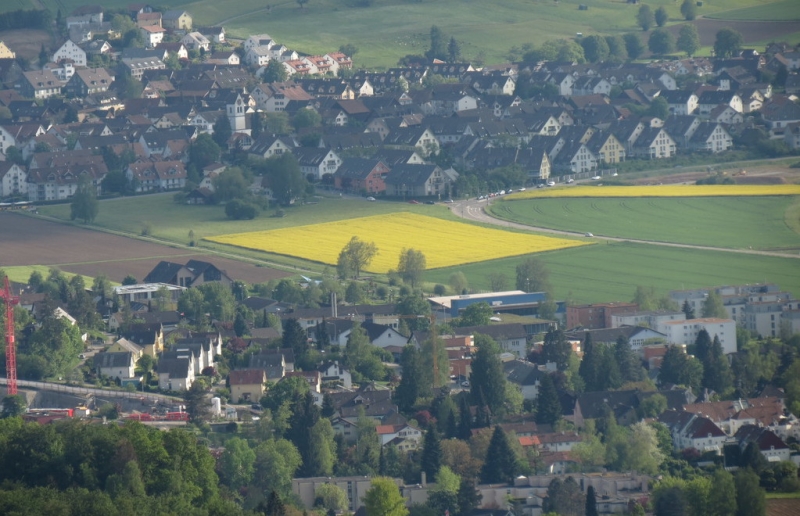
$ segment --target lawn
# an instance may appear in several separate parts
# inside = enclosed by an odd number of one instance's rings
[[[50,272],[50,267],[39,265],[35,265],[31,266],[12,266],[2,267],[2,271],[8,276],[10,280],[21,283],[27,283],[31,275],[34,271],[38,271],[42,276],[46,278]],[[92,277],[87,276],[83,276],[85,285],[91,286],[94,280]],[[62,271],[67,278],[72,278],[76,274]],[[116,283],[112,282],[112,285],[119,285]]]
[[[800,19],[800,3],[795,0],[785,0],[771,4],[742,8],[715,13],[705,16],[712,19],[731,20],[756,21],[787,21]]]
[[[529,225],[578,232],[591,232],[598,235],[719,247],[773,250],[800,250],[800,233],[787,224],[796,218],[800,209],[800,197],[693,197],[689,198],[569,198],[495,202],[491,207],[491,213],[504,219]]]
[[[696,288],[716,285],[772,282],[800,297],[800,263],[797,259],[738,254],[730,252],[694,250],[633,243],[604,244],[545,253],[537,255],[547,264],[556,299],[569,299],[575,302],[588,303],[627,300],[632,298],[637,285],[653,287],[662,295],[670,290]],[[524,259],[517,257],[431,271],[426,274],[425,281],[446,284],[450,275],[457,271],[463,272],[470,281],[470,289],[489,290],[489,274],[500,273],[506,276],[510,287],[514,287],[516,266]]]
[[[432,269],[505,257],[586,245],[592,243],[588,241],[541,236],[484,227],[411,213],[394,213],[275,230],[224,235],[208,238],[214,242],[277,254],[297,257],[329,265],[336,265],[340,252],[352,237],[357,237],[363,241],[374,243],[377,248],[377,254],[366,269],[371,272],[385,273],[397,266],[402,249],[411,247],[422,252],[426,257],[428,269]]]
[[[302,10],[294,0],[271,4],[258,0],[240,0],[236,2],[222,2],[218,0],[165,0],[158,5],[186,9],[193,17],[196,26],[223,23],[230,36],[240,37],[265,32],[292,48],[305,53],[328,52],[346,43],[354,43],[360,50],[356,57],[356,66],[394,66],[398,59],[407,54],[421,54],[429,47],[428,34],[432,24],[436,24],[449,36],[454,36],[460,43],[466,59],[485,58],[487,63],[503,62],[510,47],[530,43],[539,44],[548,39],[575,37],[575,33],[620,33],[636,31],[635,16],[638,6],[621,1],[593,0],[496,0],[488,4],[477,0],[438,0],[434,2],[411,2],[400,0],[375,0],[370,7],[355,7],[356,1],[312,0]],[[705,16],[727,10],[769,5],[770,0],[708,0],[698,13]],[[59,6],[67,13],[86,0],[41,0],[43,5],[55,12]],[[654,9],[663,4],[673,19],[680,19],[679,3],[672,0],[652,0],[648,3]],[[106,0],[103,4],[106,8],[125,7],[129,0]],[[587,4],[589,11],[578,11],[578,4]]]

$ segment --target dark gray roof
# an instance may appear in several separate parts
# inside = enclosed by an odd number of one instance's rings
[[[513,383],[524,386],[534,385],[538,382],[541,375],[546,374],[540,371],[536,365],[522,360],[515,360],[503,363],[503,368],[508,380]]]
[[[157,369],[159,374],[167,373],[170,379],[183,379],[187,378],[189,374],[190,362],[188,358],[165,358],[162,356],[158,363]]]
[[[184,266],[180,264],[166,261],[160,261],[156,266],[143,280],[146,283],[165,283],[172,284],[176,283],[175,279],[177,274]]]
[[[428,179],[433,175],[434,171],[438,168],[437,165],[398,164],[394,166],[389,174],[386,176],[385,181],[388,184],[412,186],[423,186]]]
[[[129,367],[133,362],[133,354],[129,351],[124,352],[106,352],[98,354],[94,358],[94,364],[96,368]]]
[[[491,337],[496,340],[501,339],[520,338],[524,340],[527,336],[524,325],[517,323],[507,323],[503,324],[497,324],[478,326],[474,326],[455,328],[454,333],[462,335],[480,333]]]

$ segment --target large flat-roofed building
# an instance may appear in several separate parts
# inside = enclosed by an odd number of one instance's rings
[[[141,302],[143,303],[155,298],[160,289],[166,289],[170,294],[170,300],[176,303],[182,292],[187,288],[163,283],[144,283],[142,284],[126,285],[114,287],[114,295],[120,300],[128,302]]]
[[[603,303],[568,306],[566,310],[566,329],[580,328],[587,329],[599,329],[612,327],[611,320],[612,315],[632,313],[638,311],[638,305],[634,303],[618,302]]]
[[[521,290],[510,291],[435,297],[427,298],[436,311],[442,311],[453,317],[458,317],[461,311],[473,304],[485,302],[491,306],[493,311],[511,313],[522,315],[538,315],[538,306],[546,300],[546,294],[542,292],[527,293]]]
[[[723,351],[726,355],[737,351],[736,332],[736,324],[732,319],[706,318],[687,320],[667,321],[658,325],[657,330],[667,336],[667,341],[671,344],[683,344],[687,345],[694,344],[700,331],[705,330],[711,338],[718,337],[722,345]]]

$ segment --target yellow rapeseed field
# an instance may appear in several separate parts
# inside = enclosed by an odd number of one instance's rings
[[[580,186],[531,189],[504,197],[509,200],[516,200],[536,198],[593,197],[705,197],[728,196],[769,196],[800,195],[800,185],[655,185],[651,186]]]
[[[425,253],[428,268],[432,269],[513,256],[585,245],[589,242],[517,233],[496,229],[492,229],[410,213],[394,213],[290,228],[215,236],[206,240],[240,247],[302,258],[312,261],[335,265],[341,250],[353,236],[376,244],[378,253],[366,270],[377,273],[384,273],[397,267],[400,253],[403,248],[414,248]]]

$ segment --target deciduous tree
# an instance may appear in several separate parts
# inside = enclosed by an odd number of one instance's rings
[[[96,188],[87,176],[81,176],[75,193],[70,204],[71,210],[71,220],[79,219],[86,224],[93,222],[99,213],[99,203],[96,196]]]
[[[505,387],[506,379],[500,359],[500,347],[491,337],[481,334],[475,334],[475,343],[478,349],[472,364],[472,371],[470,375],[470,392],[473,403],[479,405],[485,403],[494,414],[502,408],[505,398]]]
[[[691,21],[695,19],[697,15],[697,6],[696,1],[692,0],[684,0],[681,5],[680,10],[681,13],[687,21]]]
[[[713,47],[715,56],[723,59],[737,56],[740,51],[743,44],[743,37],[738,31],[726,27],[717,32]]]
[[[659,28],[654,31],[650,36],[648,43],[648,48],[653,54],[660,55],[668,54],[674,51],[674,38],[670,32],[665,29]]]
[[[377,253],[378,249],[374,242],[367,242],[363,241],[356,236],[353,236],[340,253],[337,266],[340,270],[351,272],[354,278],[358,278],[362,270],[369,265],[374,257]]]
[[[641,27],[643,31],[648,31],[655,23],[655,16],[650,6],[646,4],[642,4],[638,10],[636,18],[637,20],[637,24]]]
[[[411,248],[403,248],[401,251],[397,270],[404,282],[409,283],[413,290],[421,281],[427,265],[425,256],[421,251]]]
[[[638,34],[632,33],[628,33],[623,36],[628,57],[632,60],[638,59],[641,55],[645,52],[646,48],[643,43],[641,38]]]
[[[372,479],[371,486],[364,496],[364,502],[366,513],[370,516],[407,516],[409,512],[405,504],[405,500],[401,494],[397,486],[392,479],[384,477],[377,477]]]
[[[681,27],[677,41],[676,48],[686,53],[686,55],[690,57],[694,55],[700,47],[700,40],[698,32],[696,28],[693,24],[686,24]]]
[[[664,6],[659,6],[656,10],[654,16],[655,22],[658,27],[663,27],[667,22],[669,18],[668,14]]]

